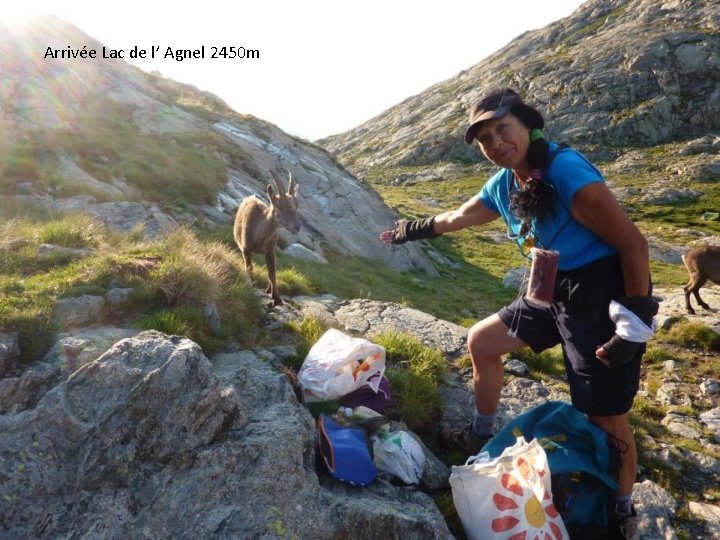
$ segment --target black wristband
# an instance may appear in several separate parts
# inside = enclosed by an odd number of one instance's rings
[[[636,315],[649,327],[651,327],[653,318],[658,312],[659,308],[659,304],[655,298],[651,295],[646,296],[639,296],[620,298],[615,300]]]
[[[601,346],[606,352],[605,360],[607,361],[610,368],[614,368],[624,365],[637,359],[638,355],[642,355],[645,350],[645,343],[631,342],[615,334],[609,341]]]
[[[441,235],[434,232],[434,224],[435,216],[416,220],[409,220],[401,219],[396,222],[396,227],[393,231],[393,235],[392,244],[401,244],[410,241],[435,238]]]

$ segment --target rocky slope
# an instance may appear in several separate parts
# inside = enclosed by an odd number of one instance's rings
[[[517,89],[547,116],[549,136],[586,148],[654,145],[672,140],[685,140],[717,129],[720,124],[720,4],[715,0],[589,0],[580,6],[572,15],[538,30],[526,32],[487,58],[450,79],[439,83],[393,107],[350,131],[319,141],[356,174],[362,174],[370,168],[398,165],[426,165],[443,161],[478,160],[476,151],[465,144],[462,137],[468,108],[488,87],[509,86]]]
[[[227,350],[208,359],[194,342],[175,336],[111,327],[87,326],[60,335],[51,353],[18,376],[0,379],[0,427],[4,435],[0,453],[0,536],[12,538],[126,538],[140,535],[155,538],[348,538],[363,530],[363,538],[449,538],[453,537],[429,493],[446,488],[449,469],[424,447],[428,462],[420,487],[400,486],[381,477],[365,489],[338,484],[316,468],[313,419],[297,398],[282,368],[282,360],[296,353],[291,343],[250,350]],[[445,354],[449,370],[443,386],[443,421],[468,422],[473,407],[470,368],[460,368],[453,362],[463,353],[467,330],[413,309],[371,300],[341,301],[328,295],[320,297],[298,297],[272,313],[270,325],[311,315],[351,333],[371,338],[374,333],[393,328],[416,336]],[[676,383],[650,399],[715,402],[697,418],[675,415],[662,425],[698,442],[703,449],[718,448],[720,381],[700,389]],[[546,400],[568,400],[561,380],[550,377],[539,381],[528,378],[528,367],[518,360],[508,360],[499,416],[500,423]],[[675,518],[679,503],[645,474],[639,478],[634,491],[642,518],[638,538],[677,538]],[[720,462],[709,455],[661,444],[653,456],[680,472],[698,494],[720,480]],[[685,508],[697,520],[690,531],[694,538],[719,538],[716,501],[691,500]],[[661,318],[672,315],[672,302],[664,302]]]
[[[116,230],[127,231],[140,227],[146,235],[158,235],[185,223],[229,227],[240,200],[253,193],[265,197],[266,185],[272,181],[272,172],[284,177],[291,172],[300,186],[300,213],[303,230],[295,239],[286,234],[283,243],[299,242],[320,256],[327,247],[342,253],[382,259],[396,269],[422,268],[433,273],[434,267],[417,246],[407,246],[393,252],[378,249],[377,235],[395,220],[395,216],[373,189],[360,182],[320,147],[292,137],[271,124],[232,111],[218,97],[141,71],[118,59],[46,57],[46,48],[101,51],[103,45],[73,26],[51,16],[21,30],[11,27],[0,28],[0,101],[4,104],[0,118],[2,191],[7,204],[28,203],[53,211],[89,213]],[[184,174],[183,165],[168,162],[168,167],[152,169],[153,162],[186,160],[186,168],[200,175],[219,175],[215,184],[206,180],[197,184],[208,188],[208,197],[182,184],[174,188],[185,200],[167,196],[168,184],[195,181],[169,177],[159,182],[150,176],[172,169]],[[133,138],[153,143],[147,149],[131,142]],[[87,145],[73,146],[73,138]],[[153,148],[157,155],[147,155]]]

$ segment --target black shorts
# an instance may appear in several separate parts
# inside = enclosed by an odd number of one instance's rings
[[[554,303],[549,307],[538,307],[521,298],[500,310],[498,314],[501,320],[536,353],[562,343],[565,365],[573,406],[585,414],[601,416],[619,415],[629,411],[639,387],[641,357],[646,347],[641,347],[636,357],[624,365],[611,369],[602,364],[595,356],[596,349],[610,339],[615,333],[615,325],[609,317],[608,310],[611,299],[625,297],[623,277],[619,256],[610,256],[570,271],[559,271],[555,284]]]

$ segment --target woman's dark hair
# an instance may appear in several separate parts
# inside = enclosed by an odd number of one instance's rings
[[[548,165],[549,145],[541,131],[544,126],[544,120],[541,114],[534,108],[522,103],[516,103],[510,108],[510,112],[515,116],[528,128],[532,130],[530,143],[527,152],[526,159],[530,167],[532,180],[528,181],[520,190],[515,191],[510,194],[510,208],[521,221],[528,223],[532,218],[541,219],[551,213],[553,209],[553,188],[548,183],[543,181]]]

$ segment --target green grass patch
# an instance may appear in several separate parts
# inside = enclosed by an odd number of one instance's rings
[[[282,259],[283,262],[278,265],[276,269],[276,282],[280,294],[286,296],[313,295],[317,293],[317,287],[314,280],[308,277],[304,274],[294,267],[285,267],[286,259]],[[269,283],[267,268],[264,263],[264,258],[260,256],[254,257],[253,272],[256,285],[260,288],[265,289]]]
[[[70,287],[69,287],[58,296],[60,298],[71,298],[85,295],[96,296],[104,296],[107,291],[106,288],[97,284],[87,283],[81,283]]]
[[[120,287],[133,289],[120,310],[121,324],[131,324],[135,320],[139,326],[192,337],[209,355],[230,340],[250,345],[257,342],[263,335],[263,309],[245,275],[239,255],[220,243],[199,241],[190,230],[181,229],[165,240],[136,242],[133,232],[125,236],[114,233],[110,236],[103,228],[94,228],[92,221],[76,218],[32,215],[25,219],[14,217],[3,222],[4,239],[0,243],[0,329],[19,332],[22,365],[27,364],[42,357],[52,345],[56,328],[53,316],[55,304],[60,299],[88,294],[102,296],[110,289]],[[86,247],[90,244],[94,250],[79,258],[62,256],[40,257],[37,250],[40,244],[50,240],[60,244]],[[214,304],[220,317],[220,326],[213,331],[204,315],[206,304]]]
[[[68,215],[60,219],[48,222],[43,224],[38,232],[38,240],[42,243],[55,245],[70,248],[96,248],[104,239],[105,233],[103,225],[97,220],[84,215]]]
[[[668,330],[663,330],[658,333],[656,340],[685,347],[698,349],[715,352],[720,351],[720,335],[704,324],[695,322],[683,322],[674,325]]]
[[[649,345],[643,357],[643,362],[645,365],[656,366],[670,360],[675,361],[680,360],[677,356],[671,352],[656,345]]]
[[[443,271],[442,275],[434,277],[420,271],[396,272],[376,260],[340,254],[326,248],[325,255],[330,265],[299,260],[279,254],[278,260],[279,276],[282,269],[292,268],[306,278],[308,287],[315,292],[329,293],[343,299],[363,298],[396,303],[422,311],[451,322],[468,324],[494,312],[515,297],[517,292],[502,285],[501,278],[477,266],[459,262],[460,268],[451,272]],[[266,275],[260,265],[258,274],[263,280]],[[278,284],[282,295],[286,293],[279,278]],[[450,257],[458,257],[450,248]]]
[[[544,374],[547,375],[564,378],[565,371],[562,348],[558,345],[550,349],[537,353],[533,352],[529,347],[523,348],[508,355],[524,362],[530,367],[532,376],[537,378]]]
[[[432,382],[439,384],[446,369],[446,364],[443,354],[439,351],[425,345],[417,338],[409,334],[391,331],[387,331],[370,337],[372,341],[384,347],[386,351],[386,357],[388,364],[394,368],[407,369],[419,376]]]
[[[197,343],[206,355],[211,355],[217,352],[230,337],[239,337],[240,328],[235,328],[232,332],[228,332],[228,322],[223,323],[225,327],[225,332],[221,329],[220,333],[213,333],[209,327],[209,323],[202,308],[185,306],[181,308],[172,308],[156,311],[138,320],[135,325],[142,329],[148,330],[153,329],[171,335],[176,335],[186,337]]]
[[[54,336],[58,328],[52,319],[50,310],[46,310],[36,307],[36,309],[22,313],[14,312],[7,317],[2,317],[2,328],[7,328],[18,331],[20,352],[19,361],[21,365],[26,365],[44,356],[54,344]]]
[[[689,278],[688,272],[682,264],[670,264],[655,260],[651,260],[650,265],[650,269],[653,282],[656,286],[659,286],[671,288],[675,287],[679,293],[683,286],[688,282]]]
[[[690,451],[707,455],[715,459],[720,459],[720,453],[717,449],[704,444],[700,441],[693,439],[681,439],[676,445]],[[689,466],[693,466],[691,463]]]
[[[652,430],[656,437],[661,431],[656,424],[663,419],[666,413],[665,408],[657,404],[653,401],[647,398],[640,396],[636,396],[631,414],[631,420],[639,427]],[[651,423],[648,426],[647,422]]]
[[[414,336],[402,333],[388,331],[373,336],[372,341],[386,348],[386,358],[387,362],[386,375],[391,385],[393,396],[390,406],[391,412],[399,415],[411,430],[421,433],[430,432],[439,420],[442,406],[442,399],[439,392],[439,387],[446,365],[442,353],[426,346]]]
[[[152,329],[171,335],[188,336],[196,333],[196,323],[197,317],[192,316],[193,314],[180,311],[170,310],[161,310],[138,320],[136,324],[139,328],[147,330]]]
[[[68,263],[76,259],[76,255],[59,250],[40,255],[40,244],[50,244],[68,248],[78,248],[93,249],[99,246],[104,236],[104,228],[90,217],[77,215],[51,216],[45,219],[33,218],[20,218],[9,214],[0,226],[0,273],[29,275]],[[0,218],[4,215],[0,210]]]
[[[237,253],[232,251],[223,244],[201,242],[189,229],[180,229],[165,240],[163,258],[154,269],[149,272],[149,276],[164,295],[168,306],[178,308],[186,320],[197,322],[196,313],[214,303],[220,317],[221,326],[217,338],[234,336],[245,342],[258,339],[261,333],[262,313],[260,303],[245,275],[244,267]],[[205,324],[202,336],[198,336],[198,343],[210,346],[214,341]]]
[[[389,408],[390,412],[398,415],[407,425],[410,429],[421,434],[431,433],[441,416],[442,399],[436,383],[407,369],[400,369],[388,368],[386,375],[390,383],[393,398]]]
[[[455,361],[455,366],[459,368],[471,368],[472,366],[472,360],[470,356],[469,355],[465,355]]]

